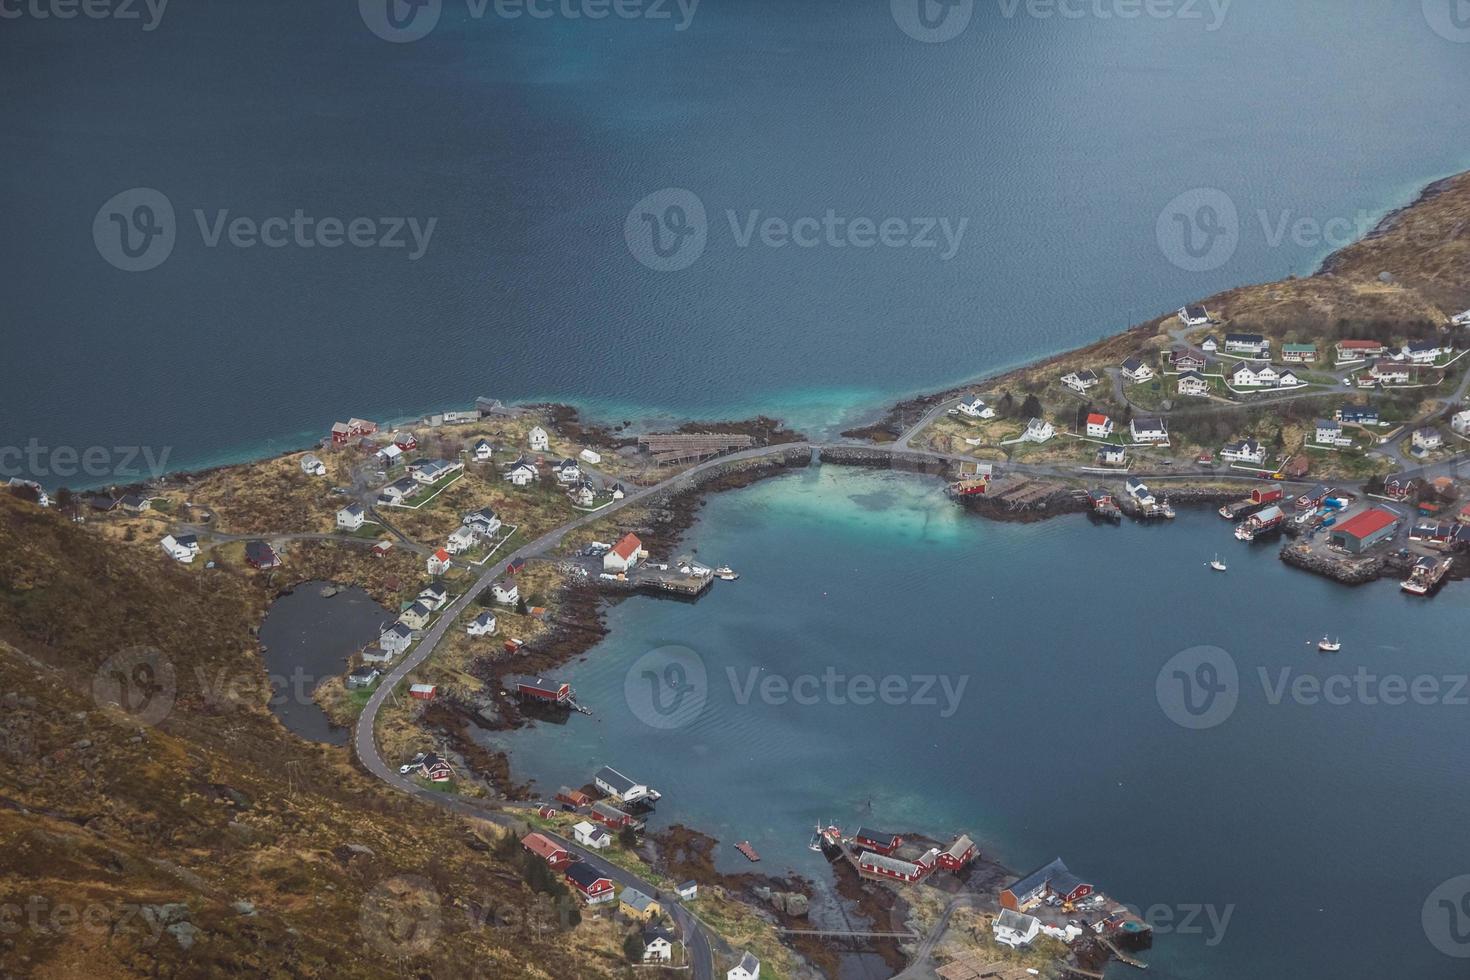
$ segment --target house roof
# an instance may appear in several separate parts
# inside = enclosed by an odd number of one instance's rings
[[[1338,348],[1356,350],[1381,349],[1384,347],[1383,343],[1374,340],[1358,339],[1341,340],[1338,344]]]
[[[1068,873],[1068,869],[1063,860],[1059,857],[1037,869],[1008,886],[1007,891],[1017,896],[1025,896],[1041,891],[1053,877],[1063,873]]]
[[[1039,929],[1039,921],[1035,917],[1008,909],[1003,909],[994,921],[994,929],[1006,929],[1022,934],[1030,932],[1034,923]]]
[[[447,562],[450,558],[449,553],[443,548],[439,548],[434,552],[433,557],[442,562]]]
[[[491,611],[486,611],[481,613],[474,619],[474,623],[481,626],[488,626],[496,622],[496,616]]]
[[[1333,420],[1318,419],[1315,424],[1318,429],[1341,429],[1341,423]]]
[[[537,831],[524,836],[521,841],[524,846],[541,858],[549,860],[559,853],[565,853],[566,848]]]
[[[1378,532],[1397,521],[1399,517],[1386,509],[1374,507],[1349,519],[1337,527],[1337,532],[1346,534],[1362,539]]]
[[[1259,345],[1265,342],[1264,336],[1259,334],[1230,333],[1226,335],[1226,343],[1249,344]]]
[[[611,549],[612,553],[625,560],[631,559],[642,547],[642,542],[635,534],[627,533]]]
[[[1107,416],[1099,413],[1090,413],[1086,420],[1087,425],[1106,425],[1111,421]]]
[[[370,679],[382,673],[378,669],[366,666],[361,666],[354,669],[350,672],[349,676],[356,679]]]
[[[620,903],[628,906],[638,912],[646,912],[654,902],[651,897],[634,888],[629,887],[624,889],[620,896]]]
[[[644,927],[640,932],[640,938],[646,948],[658,941],[662,940],[671,944],[676,941],[674,935],[667,929],[657,926]]]
[[[1086,381],[1094,381],[1098,379],[1098,377],[1095,372],[1090,369],[1086,369],[1076,372],[1076,376],[1081,380]]]
[[[584,890],[589,890],[600,882],[606,882],[611,886],[611,879],[604,875],[591,865],[585,862],[578,861],[567,868],[565,873],[568,878]]]
[[[960,856],[973,847],[973,841],[966,835],[962,835],[946,849],[944,853],[956,857]]]
[[[739,968],[752,975],[759,969],[759,960],[754,954],[748,951],[744,951],[741,960],[739,964]]]
[[[515,582],[506,580],[500,580],[493,584],[492,589],[503,594],[508,594],[514,591],[518,591],[518,587]]]
[[[1203,375],[1197,371],[1193,370],[1188,370],[1181,373],[1179,377],[1181,381],[1190,380],[1204,381],[1205,379]]]
[[[621,794],[639,785],[627,776],[608,766],[602,766],[595,775],[595,779],[611,787],[614,793]]]
[[[1135,372],[1143,366],[1143,362],[1138,356],[1133,356],[1124,361],[1122,366],[1125,371],[1131,372]]]
[[[1141,417],[1133,419],[1131,424],[1135,431],[1166,431],[1166,427],[1162,419],[1157,417]]]
[[[1208,316],[1206,308],[1202,305],[1186,305],[1185,311],[1188,316],[1192,318],[1205,318]]]
[[[886,847],[895,846],[899,841],[898,835],[886,832],[872,830],[861,826],[854,832],[854,837],[869,841]]]
[[[921,870],[918,865],[911,862],[902,860],[868,851],[863,851],[859,859],[860,865],[879,868],[906,876],[914,876]]]
[[[1282,348],[1284,352],[1301,353],[1308,353],[1316,351],[1316,344],[1285,344]]]

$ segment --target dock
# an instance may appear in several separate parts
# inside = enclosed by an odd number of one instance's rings
[[[755,444],[751,436],[739,434],[699,433],[663,433],[640,436],[638,440],[640,446],[650,452],[657,465],[675,465],[695,461],[729,451],[747,449]]]
[[[760,861],[760,856],[750,844],[748,841],[741,841],[735,845],[736,849],[752,862],[756,862]]]
[[[1098,940],[1108,949],[1117,960],[1129,966],[1142,970],[1148,969],[1148,964],[1123,952],[1110,938],[1102,937]]]

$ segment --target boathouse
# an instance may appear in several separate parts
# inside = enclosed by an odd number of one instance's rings
[[[1050,895],[1063,902],[1074,902],[1092,893],[1093,886],[1083,881],[1071,872],[1060,858],[1056,858],[1010,885],[1001,892],[1000,899],[1002,907],[1018,912],[1038,900]]]
[[[591,805],[589,815],[591,819],[615,830],[619,830],[625,827],[636,827],[641,823],[632,816],[603,801],[597,801]]]
[[[622,802],[631,803],[641,800],[651,795],[650,789],[646,785],[636,782],[613,768],[604,765],[594,776],[594,785],[604,793]]]
[[[858,846],[881,855],[890,855],[902,844],[903,838],[899,835],[873,830],[860,826],[855,832],[851,841]]]
[[[512,695],[524,700],[531,700],[557,704],[565,704],[571,701],[575,695],[569,683],[547,678],[524,675],[507,675],[504,679],[505,689]]]
[[[972,840],[966,835],[961,835],[943,851],[938,856],[938,866],[947,870],[959,870],[969,863],[975,856],[977,849]]]
[[[860,872],[872,876],[911,883],[916,882],[929,871],[921,865],[865,850],[859,857],[858,864]]]

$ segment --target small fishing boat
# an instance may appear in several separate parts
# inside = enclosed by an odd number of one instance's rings
[[[1340,651],[1342,645],[1340,639],[1331,639],[1325,634],[1317,644],[1319,652],[1336,652]]]
[[[738,579],[740,575],[727,565],[722,565],[714,570],[714,574],[722,580],[731,581]]]
[[[1213,559],[1208,564],[1212,569],[1219,572],[1223,572],[1227,571],[1227,564],[1221,559],[1217,553]]]

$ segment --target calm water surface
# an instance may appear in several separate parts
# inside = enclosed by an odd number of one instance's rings
[[[1242,546],[1212,512],[1187,511],[1171,526],[1104,528],[1077,516],[1031,526],[989,524],[951,507],[931,478],[821,467],[712,498],[689,541],[707,561],[728,561],[743,574],[695,605],[638,598],[611,610],[609,639],[564,672],[596,715],[509,736],[515,767],[547,789],[584,782],[601,763],[621,766],[666,793],[653,824],[687,822],[720,836],[728,868],[747,866],[728,844],[750,838],[773,873],[787,867],[824,879],[819,859],[804,847],[818,819],[943,835],[968,829],[991,854],[1022,871],[1059,854],[1113,895],[1140,906],[1233,908],[1220,942],[1207,935],[1160,935],[1151,958],[1159,975],[1215,980],[1246,978],[1453,977],[1464,972],[1430,945],[1420,924],[1421,905],[1437,883],[1470,870],[1462,828],[1470,797],[1461,762],[1470,750],[1470,706],[1305,703],[1271,698],[1281,674],[1442,676],[1465,672],[1470,612],[1457,585],[1427,603],[1404,596],[1392,582],[1351,590],[1285,567],[1272,546]],[[795,703],[744,695],[751,677],[822,675],[830,668],[845,676],[940,674],[965,683],[957,709],[911,704]],[[1239,704],[1224,723],[1204,731],[1179,728],[1161,710],[1154,685],[1166,660],[1198,644],[1225,648],[1240,671]],[[708,704],[686,728],[652,729],[628,708],[624,683],[640,656],[671,644],[696,650],[708,676]],[[1344,652],[1324,659],[1310,643],[1328,629],[1343,636]],[[1217,550],[1230,561],[1228,575],[1204,567]]]

